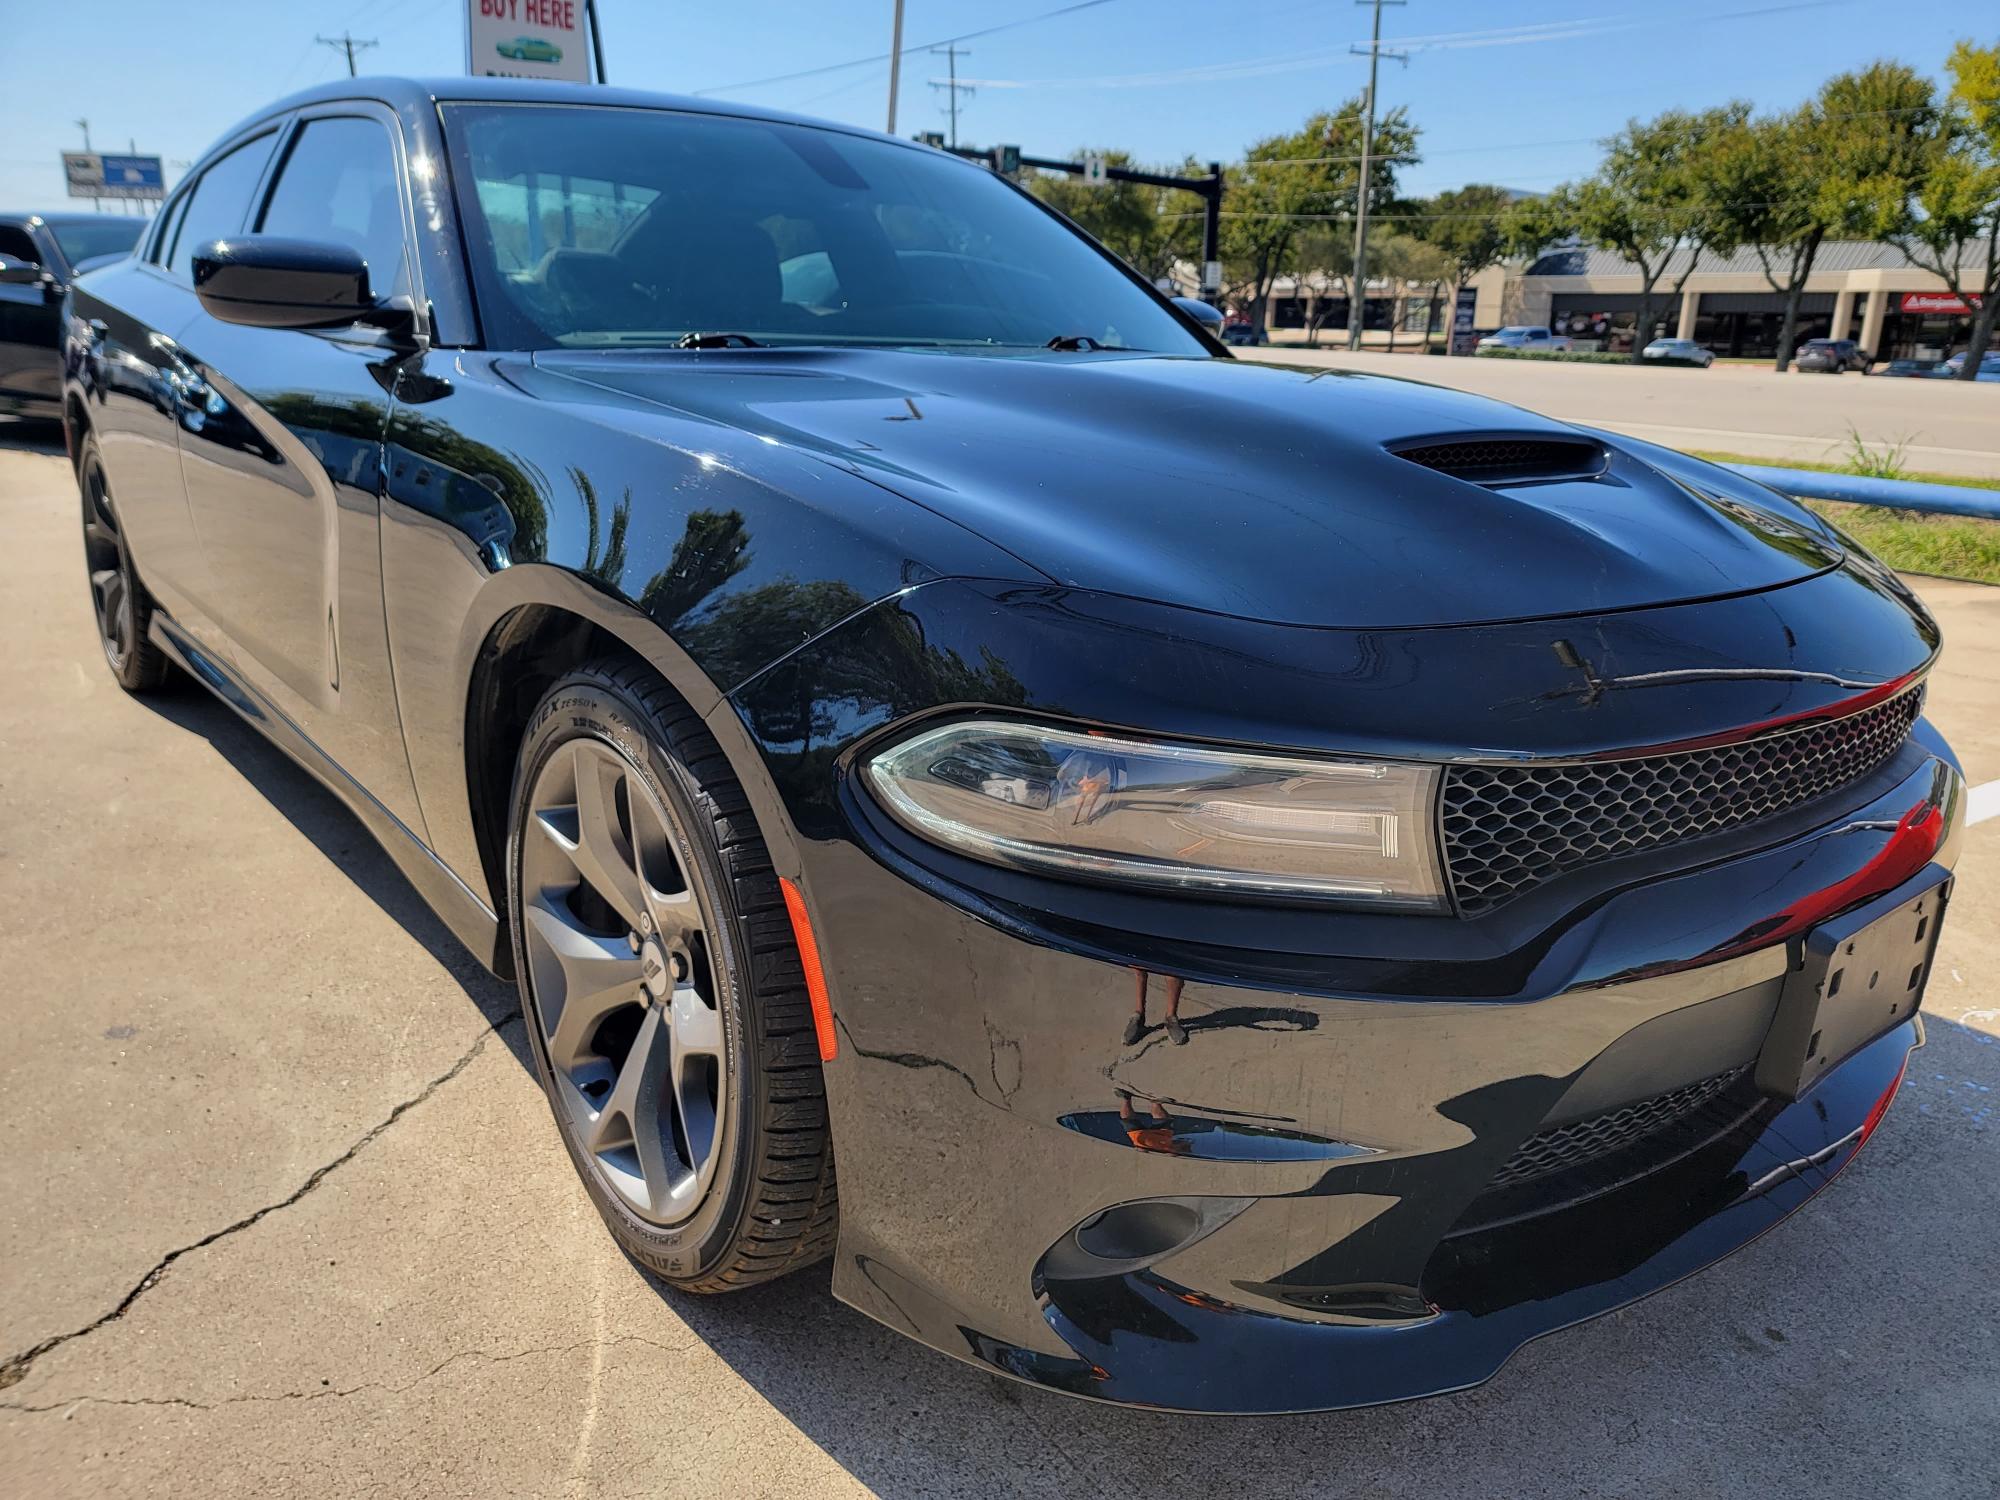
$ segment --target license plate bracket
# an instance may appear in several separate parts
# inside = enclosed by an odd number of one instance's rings
[[[1809,930],[1798,943],[1756,1071],[1756,1082],[1763,1092],[1785,1100],[1797,1100],[1856,1050],[1918,1012],[1951,888],[1951,876],[1938,871],[1936,878],[1915,893],[1893,893]]]

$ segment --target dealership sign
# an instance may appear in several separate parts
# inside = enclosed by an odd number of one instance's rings
[[[1902,293],[1899,306],[1902,313],[1933,314],[1965,314],[1971,312],[1979,304],[1979,297],[1976,293],[1970,299],[1971,305],[1964,299],[1950,293],[1935,292]]]
[[[70,197],[92,199],[133,199],[158,200],[164,197],[164,178],[161,158],[154,156],[104,154],[89,152],[62,152],[62,161]]]
[[[467,0],[467,68],[472,76],[556,79],[588,83],[591,75],[585,30],[585,0]]]

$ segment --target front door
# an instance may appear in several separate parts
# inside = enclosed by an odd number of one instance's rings
[[[202,311],[177,340],[202,381],[204,398],[182,418],[180,444],[188,504],[214,589],[212,606],[243,678],[418,837],[424,836],[395,710],[381,588],[379,503],[382,446],[392,390],[409,349],[369,326],[314,332],[235,326]],[[291,130],[252,233],[353,245],[367,260],[377,296],[409,295],[401,156],[393,115],[351,102],[308,112]]]
[[[32,403],[38,414],[52,414],[60,399],[59,327],[61,287],[53,278],[57,268],[49,264],[50,279],[34,284],[0,284],[0,413]],[[17,263],[42,264],[45,258],[28,230],[23,226],[0,224],[0,255]]]

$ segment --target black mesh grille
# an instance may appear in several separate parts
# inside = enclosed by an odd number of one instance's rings
[[[1922,689],[1917,688],[1848,717],[1708,750],[1582,764],[1449,767],[1442,793],[1442,830],[1453,890],[1461,913],[1480,914],[1569,869],[1740,825],[1800,805],[1866,774],[1892,756],[1908,735],[1921,709]]]
[[[1478,483],[1573,477],[1596,473],[1604,461],[1603,450],[1594,444],[1580,441],[1529,439],[1485,439],[1404,447],[1393,451],[1405,460]]]
[[[1641,1101],[1637,1101],[1593,1117],[1544,1130],[1528,1138],[1504,1164],[1488,1186],[1490,1191],[1560,1172],[1609,1155],[1659,1131],[1708,1104],[1746,1076],[1748,1067],[1739,1067]]]

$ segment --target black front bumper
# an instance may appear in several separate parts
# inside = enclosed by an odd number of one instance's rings
[[[1816,922],[1887,892],[1938,882],[1956,857],[1963,783],[1940,742],[1924,725],[1899,756],[1854,791],[1839,819],[1755,852],[1611,893],[1542,950],[1518,987],[1465,998],[1275,986],[1265,976],[1204,972],[1175,951],[1185,1046],[1164,1032],[1167,980],[1149,975],[1144,1035],[1123,1044],[1143,965],[1003,903],[977,902],[885,849],[841,841],[806,845],[805,864],[840,1037],[828,1074],[841,1174],[842,1226],[834,1289],[847,1302],[943,1351],[1070,1394],[1176,1409],[1242,1413],[1317,1410],[1435,1394],[1488,1379],[1523,1342],[1654,1292],[1748,1242],[1829,1182],[1873,1130],[1923,1032],[1914,1016],[1866,1044],[1795,1104],[1758,1092],[1754,1070],[1800,941]],[[1555,1170],[1519,1175],[1521,1155],[1652,1107],[1662,1116]],[[1914,858],[1907,833],[1930,830]]]

